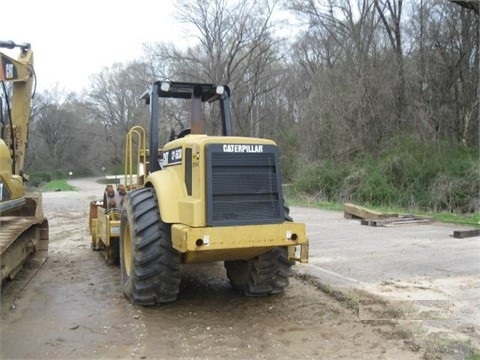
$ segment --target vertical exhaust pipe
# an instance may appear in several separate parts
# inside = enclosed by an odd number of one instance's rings
[[[158,157],[159,139],[158,133],[159,131],[159,125],[158,121],[160,104],[159,100],[160,82],[155,82],[152,86],[150,92],[146,92],[142,97],[150,106],[150,128],[149,151],[149,163],[148,168],[145,175],[152,173],[161,169]]]
[[[203,93],[201,85],[195,85],[192,93],[191,104],[191,134],[203,134],[203,114],[202,93]]]

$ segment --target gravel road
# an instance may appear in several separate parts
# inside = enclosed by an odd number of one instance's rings
[[[360,359],[462,359],[475,352],[472,343],[463,340],[432,336],[418,321],[397,321],[399,310],[357,286],[337,288],[333,282],[326,282],[298,265],[289,287],[284,294],[262,298],[250,298],[237,295],[230,287],[222,264],[189,265],[182,268],[182,280],[178,302],[158,307],[140,307],[131,305],[119,291],[119,267],[106,265],[102,253],[91,251],[88,224],[89,202],[100,197],[105,187],[89,178],[70,181],[79,191],[45,193],[43,197],[45,213],[50,224],[50,240],[49,257],[43,265],[31,261],[11,282],[2,287],[0,359],[100,359],[120,358],[143,359]],[[292,209],[291,215],[302,217],[302,209]]]

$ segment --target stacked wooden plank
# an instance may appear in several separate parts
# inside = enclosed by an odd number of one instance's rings
[[[411,214],[403,215],[399,215],[398,213],[380,212],[349,203],[344,203],[344,217],[350,219],[360,219],[362,225],[375,226],[377,227],[382,226],[394,226],[414,224],[421,224],[430,223],[434,222],[433,218],[423,216],[419,216]]]

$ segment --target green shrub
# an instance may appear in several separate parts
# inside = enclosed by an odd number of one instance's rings
[[[353,195],[354,202],[358,202],[363,204],[382,205],[389,205],[396,201],[398,197],[398,189],[395,185],[391,183],[391,178],[380,171],[380,169],[372,169],[366,172],[366,175],[362,178],[357,191]]]
[[[53,179],[65,179],[67,176],[67,174],[63,171],[59,169],[57,169],[53,171],[52,174]]]
[[[461,212],[470,213],[480,210],[480,165],[478,149],[469,149],[453,142],[433,140],[427,141],[418,139],[412,134],[392,140],[381,153],[364,154],[353,159],[345,159],[337,161],[327,160],[305,166],[299,170],[294,182],[296,191],[307,194],[323,201],[353,202],[365,205],[399,207],[412,210]]]
[[[27,185],[34,187],[38,187],[43,183],[44,183],[48,182],[52,180],[52,177],[50,173],[46,172],[37,172],[39,173],[34,173],[29,175],[29,184]]]
[[[450,175],[442,173],[435,180],[432,185],[430,193],[430,208],[435,211],[440,211],[445,210],[450,212],[471,213],[480,210],[480,177],[479,172],[474,169],[470,169],[464,176],[460,176]]]
[[[294,181],[294,184],[297,192],[310,194],[321,200],[330,200],[341,201],[342,187],[345,178],[350,171],[350,164],[346,163],[342,163],[338,164],[331,160],[325,160],[325,161],[304,167],[297,175]]]
[[[280,161],[282,173],[282,178],[284,182],[290,182],[294,180],[296,173],[298,169],[298,161],[297,157],[292,155],[298,149],[300,145],[299,136],[296,132],[292,130],[287,130],[289,131],[284,131],[277,134],[277,138],[275,140],[280,150]]]

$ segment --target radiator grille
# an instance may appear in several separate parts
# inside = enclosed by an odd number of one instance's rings
[[[283,198],[277,147],[270,145],[264,145],[261,152],[243,152],[239,153],[229,152],[223,152],[223,145],[212,144],[207,147],[207,220],[209,225],[230,225],[272,223],[280,223],[284,221]]]

